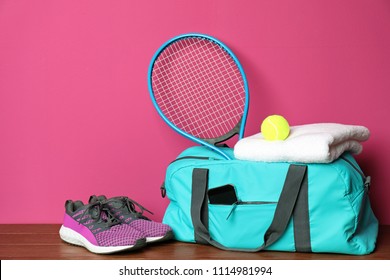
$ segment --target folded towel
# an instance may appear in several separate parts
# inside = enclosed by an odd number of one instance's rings
[[[320,123],[316,124],[310,124],[290,127],[290,135],[285,141],[271,141],[265,140],[261,133],[239,140],[234,148],[234,154],[237,159],[256,161],[281,162],[323,163],[328,163],[334,161],[342,154],[347,151],[358,155],[362,150],[362,146],[360,142],[365,141],[369,138],[370,132],[366,127],[362,126],[348,125],[333,123]]]

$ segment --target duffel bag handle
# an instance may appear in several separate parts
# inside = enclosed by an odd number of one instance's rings
[[[191,214],[195,235],[195,239],[196,243],[209,244],[221,249],[235,251],[243,251],[252,252],[261,251],[275,242],[282,236],[287,227],[292,215],[303,183],[305,178],[307,167],[306,165],[296,165],[292,164],[289,167],[281,194],[280,195],[272,221],[264,236],[264,243],[260,247],[251,249],[245,248],[229,248],[212,239],[208,230],[208,200],[207,196],[208,184],[208,177],[209,169],[195,168],[192,174],[192,189]]]

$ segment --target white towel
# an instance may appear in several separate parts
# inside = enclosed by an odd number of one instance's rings
[[[362,150],[361,142],[365,141],[369,138],[370,132],[366,127],[362,126],[348,125],[333,123],[319,123],[317,124],[310,124],[290,127],[290,134],[286,140],[282,141],[271,141],[265,140],[261,133],[256,134],[242,139],[238,141],[234,148],[234,154],[237,159],[255,161],[280,162],[324,163],[328,163],[334,161],[342,154],[347,151],[358,155]]]

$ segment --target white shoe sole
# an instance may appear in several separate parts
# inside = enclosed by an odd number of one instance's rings
[[[146,242],[149,243],[164,241],[172,239],[174,236],[172,231],[167,232],[164,236],[152,237],[146,237]]]
[[[133,250],[142,247],[146,244],[145,239],[136,240],[138,241],[134,245],[124,246],[97,246],[91,243],[84,237],[82,235],[71,229],[63,226],[61,226],[59,233],[62,240],[68,243],[75,245],[84,247],[91,252],[98,254],[108,254],[125,251]]]

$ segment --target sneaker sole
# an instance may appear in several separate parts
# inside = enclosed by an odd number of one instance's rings
[[[97,246],[91,243],[84,237],[82,235],[71,229],[63,226],[61,226],[59,233],[62,240],[68,243],[79,246],[84,247],[91,252],[98,254],[109,254],[118,252],[129,251],[137,249],[146,246],[146,239],[138,239],[134,245],[124,246]]]
[[[160,242],[169,240],[173,239],[174,235],[173,236],[173,231],[168,231],[165,235],[156,237],[146,237],[146,242],[149,243]]]

